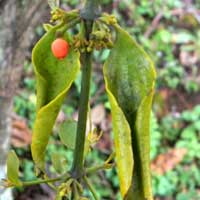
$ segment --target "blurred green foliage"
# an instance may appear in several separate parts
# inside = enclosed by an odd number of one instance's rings
[[[153,183],[154,194],[158,199],[195,200],[200,199],[200,153],[200,105],[196,105],[195,98],[199,98],[198,93],[200,90],[199,78],[200,72],[198,68],[200,61],[200,39],[199,22],[196,15],[196,10],[200,8],[199,1],[191,1],[194,3],[188,4],[181,0],[170,0],[164,1],[160,0],[148,1],[147,0],[135,1],[128,0],[122,1],[102,0],[103,10],[107,11],[116,15],[121,25],[135,37],[138,42],[142,44],[144,48],[150,55],[154,61],[157,69],[157,86],[156,96],[164,89],[171,91],[177,91],[190,105],[191,109],[186,109],[185,105],[177,105],[179,95],[172,97],[175,99],[174,104],[168,102],[172,99],[165,98],[159,103],[155,101],[155,108],[159,107],[164,113],[160,116],[156,109],[152,112],[151,121],[151,156],[152,162],[159,154],[168,152],[169,149],[186,148],[186,154],[181,162],[176,165],[173,169],[168,171],[161,175],[152,172],[153,176]],[[35,117],[35,80],[33,76],[31,64],[27,61],[24,66],[24,78],[21,82],[21,92],[14,99],[14,111],[19,115],[27,119],[31,128]],[[99,194],[100,199],[120,200],[118,188],[118,182],[116,170],[112,169],[105,172],[100,172],[93,176],[92,181]],[[94,51],[94,58],[97,64],[92,80],[91,97],[95,96],[103,82],[100,70],[99,64],[103,63],[109,54],[109,50],[105,50],[101,52]],[[62,109],[68,118],[77,110],[78,101],[80,89],[80,75],[76,81]],[[56,152],[64,156],[69,167],[72,161],[72,151],[68,150],[66,154],[67,148],[60,145],[58,136],[54,135],[51,140],[47,152],[47,161],[51,164],[51,155]],[[33,164],[30,160],[30,149],[16,149],[22,160],[21,171],[23,171],[23,180],[29,180],[34,178],[33,168]],[[109,153],[97,149],[90,152],[86,165],[98,164],[105,160]],[[107,97],[104,93],[100,93],[95,103],[96,104],[100,102],[104,104],[109,113],[109,105]],[[62,0],[62,6],[74,8],[79,4],[79,0]],[[43,33],[42,27],[38,27],[36,31],[39,36]],[[54,169],[50,168],[51,172],[55,173]],[[85,192],[88,197],[90,192]]]

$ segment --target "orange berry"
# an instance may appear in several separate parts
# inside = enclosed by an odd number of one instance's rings
[[[59,59],[62,59],[66,57],[68,53],[69,49],[69,45],[67,41],[61,38],[58,38],[52,42],[51,47],[52,52],[55,57]]]

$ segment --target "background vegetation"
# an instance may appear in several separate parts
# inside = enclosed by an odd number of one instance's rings
[[[157,71],[157,81],[151,120],[151,152],[153,184],[153,188],[155,199],[160,200],[196,200],[200,199],[200,103],[200,1],[184,0],[159,0],[149,1],[145,0],[135,1],[128,0],[120,1],[102,0],[103,4],[103,10],[116,15],[120,23],[144,48],[148,52],[155,63]],[[14,106],[12,144],[20,158],[22,163],[21,168],[22,179],[29,180],[34,178],[33,165],[29,146],[31,139],[31,130],[35,116],[35,79],[31,63],[31,48],[23,67],[23,74],[21,78],[20,86],[14,99]],[[94,68],[95,72],[92,77],[91,100],[91,111],[93,126],[104,133],[101,139],[89,156],[87,162],[90,163],[101,163],[103,158],[105,160],[112,150],[112,137],[110,108],[104,87],[104,83],[102,75],[102,64],[109,54],[109,50],[105,50],[100,53],[95,51],[94,55],[95,63]],[[59,130],[59,123],[66,119],[77,118],[77,111],[80,88],[80,75],[74,84],[70,93],[59,115],[56,126],[47,151],[47,161],[51,164],[50,155],[56,152],[63,154],[66,158],[67,162],[70,164],[72,156],[72,152],[61,146],[57,134]],[[115,200],[120,199],[118,191],[118,182],[115,168],[93,176],[93,183],[97,190],[101,199]],[[47,187],[42,185],[23,189],[24,190],[15,190],[15,199],[53,199],[53,192]],[[69,9],[79,6],[79,0],[62,0],[62,8]],[[40,24],[35,31],[39,39],[45,31]],[[50,172],[54,169],[49,168]]]

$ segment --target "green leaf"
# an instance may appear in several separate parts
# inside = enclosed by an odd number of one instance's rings
[[[8,154],[7,161],[7,176],[8,180],[12,183],[13,186],[21,186],[22,184],[20,180],[19,179],[19,160],[15,152],[14,151],[10,151]]]
[[[120,187],[122,195],[123,196],[126,194],[131,184],[132,178],[133,165],[134,163],[132,150],[131,143],[131,131],[128,123],[121,109],[118,105],[115,98],[109,90],[107,80],[106,82],[106,88],[111,106],[112,118],[113,123],[114,139],[115,148],[116,154],[116,158],[118,173],[120,183]]]
[[[106,84],[106,88],[111,106],[113,122],[114,141],[116,154],[116,160],[119,177],[121,194],[124,199],[152,200],[151,180],[150,173],[150,133],[149,126],[150,120],[151,106],[154,88],[155,76],[155,72],[153,64],[149,57],[133,39],[130,35],[118,26],[116,26],[116,39],[115,44],[104,66],[104,76]]]
[[[51,158],[52,164],[57,173],[62,174],[66,169],[67,160],[66,159],[62,154],[55,152],[53,154],[52,152]]]
[[[68,148],[73,149],[75,148],[76,137],[77,123],[76,121],[67,121],[63,123],[60,126],[59,136],[61,140],[62,143],[68,147]]]
[[[71,85],[80,69],[79,54],[71,47],[68,55],[65,59],[59,60],[52,55],[51,48],[51,44],[56,38],[56,31],[62,27],[58,25],[45,34],[40,40],[34,48],[32,55],[32,59],[37,80],[37,113],[35,122],[33,130],[33,135],[31,147],[32,155],[33,159],[37,166],[40,170],[44,171],[45,167],[44,164],[45,150],[55,122],[57,116],[61,106]],[[65,35],[64,38],[69,41],[70,40],[68,35]]]

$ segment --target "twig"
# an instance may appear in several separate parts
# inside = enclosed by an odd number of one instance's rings
[[[159,23],[163,16],[163,11],[160,11],[153,20],[151,24],[147,30],[144,34],[145,39],[146,38],[150,38],[149,37],[156,28],[158,27]]]
[[[91,183],[89,179],[85,176],[83,178],[88,188],[92,194],[95,200],[99,200],[99,199],[96,192]]]

